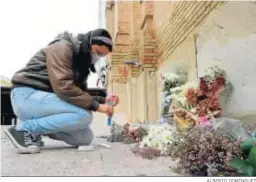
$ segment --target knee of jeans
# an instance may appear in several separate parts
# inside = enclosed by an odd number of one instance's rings
[[[91,144],[92,140],[93,142],[94,136],[94,135],[91,129],[89,128],[88,128],[85,133],[84,137],[84,141],[80,143],[83,145],[87,145]]]
[[[86,129],[78,131],[75,135],[72,136],[72,142],[69,143],[72,145],[77,145],[75,146],[83,145],[87,145],[91,144],[92,140],[93,142],[94,136],[94,135],[91,129],[90,128],[86,128]]]
[[[91,124],[93,119],[93,115],[91,111],[85,111],[85,112],[82,116],[82,117],[80,121],[79,120],[80,124],[88,126]]]

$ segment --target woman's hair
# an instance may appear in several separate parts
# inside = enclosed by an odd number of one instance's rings
[[[102,45],[106,46],[109,50],[111,53],[113,48],[112,38],[108,31],[104,29],[97,29],[91,32],[91,34],[90,41],[91,45],[97,45],[102,46]]]

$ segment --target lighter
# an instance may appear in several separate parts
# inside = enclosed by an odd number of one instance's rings
[[[112,117],[110,116],[108,116],[108,122],[107,120],[108,126],[111,126],[112,122]],[[109,103],[110,107],[111,106],[113,105],[113,101],[111,100]]]

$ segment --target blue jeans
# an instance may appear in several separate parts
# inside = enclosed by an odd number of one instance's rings
[[[14,112],[16,115],[22,122],[17,125],[16,128],[19,131],[26,131],[31,133],[36,136],[39,135],[47,135],[54,139],[63,141],[71,145],[86,145],[90,144],[93,139],[93,133],[89,127],[93,119],[91,111],[88,111],[71,104],[63,100],[56,96],[56,94],[33,89],[29,87],[20,87],[14,88],[11,92],[11,100]]]

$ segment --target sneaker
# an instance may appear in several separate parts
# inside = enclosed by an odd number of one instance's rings
[[[81,151],[93,151],[95,148],[95,144],[94,140],[88,145],[81,145],[77,146],[78,150]]]
[[[94,146],[92,145],[80,145],[82,146],[78,146],[78,150],[81,151],[93,151],[94,150]]]
[[[35,138],[32,143],[34,143],[32,144],[38,147],[44,147],[44,142],[42,141],[42,137],[40,135],[36,137]]]
[[[35,137],[31,134],[29,132],[21,131],[17,131],[15,128],[15,126],[9,128],[4,131],[8,138],[12,141],[13,145],[17,148],[19,153],[25,154],[29,154],[38,153],[40,152],[40,148],[37,146],[33,144],[33,142],[35,139]]]

